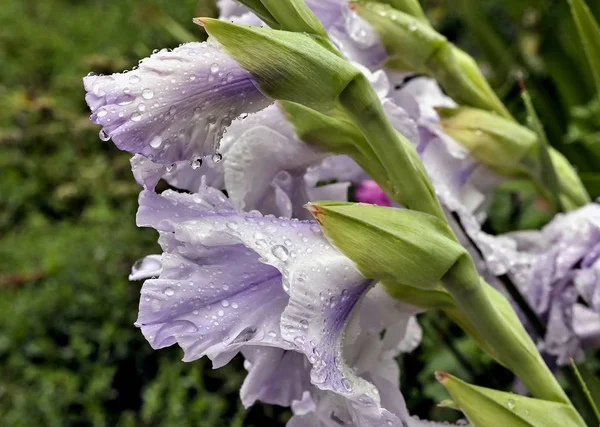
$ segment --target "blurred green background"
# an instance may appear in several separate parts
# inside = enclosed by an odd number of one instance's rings
[[[153,352],[133,323],[136,317],[140,285],[126,280],[132,263],[146,254],[159,252],[155,231],[135,228],[138,188],[131,177],[129,155],[98,139],[99,128],[89,122],[81,78],[89,72],[110,73],[129,69],[155,49],[204,38],[202,30],[192,24],[191,17],[216,13],[211,0],[111,0],[8,0],[0,8],[0,424],[8,426],[282,426],[290,415],[286,409],[259,405],[245,412],[237,393],[245,374],[239,358],[223,369],[212,370],[207,360],[183,364],[179,347]],[[499,93],[518,117],[523,117],[516,82],[517,71],[523,71],[551,141],[574,161],[590,191],[598,196],[598,153],[600,104],[593,102],[593,86],[564,1],[540,0],[482,1],[450,0],[425,2],[428,13],[437,28],[477,57]],[[412,412],[422,417],[455,421],[457,414],[434,405],[446,395],[433,378],[434,369],[450,371],[473,383],[507,389],[513,378],[481,353],[461,332],[435,313],[420,317],[426,334],[419,350],[399,360],[402,367],[402,388]],[[549,217],[527,186],[513,181],[498,192],[487,227],[498,232],[541,225]],[[588,2],[595,11],[600,11],[599,1]]]

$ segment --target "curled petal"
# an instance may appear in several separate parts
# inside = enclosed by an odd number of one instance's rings
[[[279,348],[259,347],[247,347],[242,351],[245,358],[245,365],[249,373],[243,382],[240,392],[242,402],[246,408],[252,405],[257,401],[283,406],[290,406],[294,400],[301,400],[304,392],[312,389],[309,376],[310,366],[305,356],[295,351],[284,350]]]
[[[230,235],[212,230],[210,224],[214,219],[236,215],[220,192],[206,190],[202,196],[178,194],[168,191],[160,195],[145,190],[140,197],[140,210],[138,214],[138,224],[155,228],[168,238],[160,240],[165,252],[162,257],[162,271],[159,277],[145,281],[141,294],[139,315],[136,323],[154,348],[162,348],[177,343],[184,349],[184,360],[189,361],[208,355],[216,367],[226,364],[241,347],[257,343],[284,348],[289,347],[280,335],[279,318],[289,299],[281,287],[281,274],[274,268],[260,262],[257,253],[247,248]]]
[[[189,160],[216,152],[224,130],[239,114],[255,112],[267,106],[270,101],[263,96],[254,84],[252,76],[232,59],[214,42],[187,43],[171,51],[164,49],[143,60],[137,70],[106,76],[89,76],[84,78],[87,102],[92,112],[91,121],[104,127],[103,132],[112,139],[120,149],[136,154],[140,154],[157,163],[168,164],[183,160]]]
[[[346,331],[359,303],[373,284],[357,271],[351,261],[330,245],[315,222],[262,216],[255,212],[247,213],[234,210],[220,192],[205,187],[197,194],[180,194],[168,190],[159,195],[147,190],[141,194],[138,225],[156,227],[161,233],[161,244],[165,252],[162,259],[163,270],[159,278],[146,281],[143,288],[138,324],[149,341],[156,349],[177,343],[185,350],[185,360],[192,360],[207,354],[217,367],[227,362],[242,346],[256,345],[277,347],[301,353],[311,364],[310,379],[319,389],[333,392],[362,414],[378,420],[382,415],[378,394],[374,385],[357,375],[344,358],[344,337],[353,336]],[[248,393],[248,403],[259,397],[259,392]],[[261,368],[255,371],[257,376],[265,371]]]

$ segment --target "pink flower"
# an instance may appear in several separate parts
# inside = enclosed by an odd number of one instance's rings
[[[383,206],[391,206],[391,203],[388,197],[375,181],[370,180],[366,180],[357,185],[355,192],[355,197],[357,201],[367,203]]]

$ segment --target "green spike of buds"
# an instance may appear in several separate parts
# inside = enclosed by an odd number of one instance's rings
[[[465,414],[474,427],[582,427],[587,426],[573,407],[567,404],[532,398],[472,385],[444,372],[436,372],[436,378],[447,390],[451,395],[454,405],[445,404],[444,407],[457,407]]]

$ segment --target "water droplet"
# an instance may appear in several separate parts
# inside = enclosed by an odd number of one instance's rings
[[[164,294],[168,296],[173,296],[174,294],[175,293],[173,289],[169,287],[168,287],[164,289]]]
[[[268,334],[268,336],[273,338],[277,337],[277,336],[276,332],[272,331],[269,331]]]
[[[231,304],[231,306],[233,309],[237,309],[239,306],[238,304],[234,302],[234,303]]]
[[[134,112],[130,117],[131,120],[136,122],[141,120],[142,116],[143,115],[138,112]]]
[[[262,239],[259,239],[255,242],[257,246],[264,248],[268,246],[267,242],[266,241]]]
[[[506,403],[508,409],[513,410],[514,410],[515,406],[515,400],[511,398],[509,398]]]
[[[151,140],[150,145],[153,148],[158,148],[161,146],[162,142],[162,137],[159,135],[157,135]]]
[[[134,96],[125,94],[125,95],[120,98],[118,102],[118,104],[119,106],[123,106],[131,104],[134,100],[135,98]]]
[[[140,82],[140,80],[141,80],[139,76],[135,74],[132,74],[129,78],[129,82],[132,84],[136,84]]]
[[[167,166],[166,167],[166,172],[169,173],[173,172],[176,168],[177,165],[174,163],[172,164],[171,164]]]
[[[289,253],[288,249],[283,246],[279,245],[278,245],[272,248],[272,254],[277,258],[282,261],[286,261],[289,257]]]
[[[99,112],[98,110],[97,117],[101,118],[106,116],[108,113],[105,109],[101,109]]]
[[[210,65],[210,72],[214,74],[218,72],[219,71],[219,67],[218,64],[214,63]]]
[[[224,316],[224,312],[223,310],[219,310],[217,313],[220,317]]]
[[[221,304],[223,307],[227,307],[229,306],[229,302],[227,300],[223,300],[222,299]]]
[[[142,96],[143,98],[148,100],[153,98],[154,94],[153,91],[147,88],[142,90]]]
[[[411,23],[409,26],[409,31],[414,32],[417,30],[417,26],[416,23]]]
[[[107,141],[111,138],[110,137],[104,130],[105,129],[101,129],[99,132],[99,138],[103,141]]]
[[[350,381],[346,378],[345,378],[341,380],[341,382],[345,390],[349,392],[352,390],[352,385]]]
[[[221,162],[222,158],[222,155],[220,153],[216,153],[212,155],[212,160],[214,163],[218,163]]]
[[[193,170],[195,170],[199,169],[202,165],[202,158],[200,157],[196,157],[191,163],[190,165]]]
[[[146,105],[142,103],[141,102],[138,106],[138,110],[141,112],[144,112],[146,109]]]

